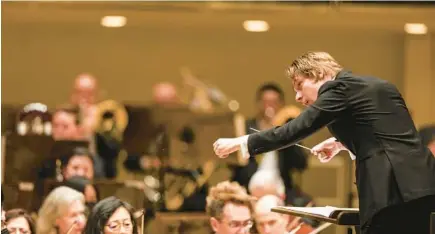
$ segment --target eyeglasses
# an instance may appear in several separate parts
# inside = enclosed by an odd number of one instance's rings
[[[252,228],[253,224],[253,221],[251,220],[248,220],[244,221],[221,221],[221,222],[226,224],[232,229],[236,229],[245,228],[249,229]]]
[[[133,225],[131,221],[126,221],[121,223],[120,221],[114,221],[106,225],[110,231],[114,232],[118,232],[121,230],[121,226],[122,228],[123,226],[125,231],[129,231],[133,230]]]
[[[22,228],[8,228],[9,233],[13,233],[16,234],[14,233],[26,234],[30,234],[30,230],[29,230]]]

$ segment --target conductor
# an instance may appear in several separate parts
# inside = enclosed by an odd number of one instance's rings
[[[344,149],[356,157],[356,178],[359,200],[361,233],[396,233],[428,234],[430,226],[430,212],[435,210],[435,159],[427,147],[423,145],[404,101],[396,87],[386,81],[373,77],[360,76],[345,70],[332,56],[325,52],[308,52],[295,59],[286,71],[293,84],[296,95],[296,100],[306,106],[305,110],[295,119],[280,127],[236,138],[220,138],[213,144],[217,156],[224,157],[240,149],[246,157],[290,146],[307,137],[326,126],[334,137],[319,144],[312,149],[312,153],[318,156],[321,161],[326,162]]]

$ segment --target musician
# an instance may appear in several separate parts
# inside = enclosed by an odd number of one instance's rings
[[[85,135],[89,137],[93,135],[97,110],[96,104],[97,98],[98,84],[96,78],[90,74],[86,73],[77,76],[74,81],[74,85],[73,90],[71,97],[71,104],[78,106],[80,108],[81,122],[82,127],[85,131]]]
[[[98,109],[97,105],[98,83],[96,78],[92,75],[88,73],[85,73],[78,75],[74,81],[73,91],[71,95],[71,104],[77,106],[79,110],[77,115],[80,129],[85,139],[90,142],[90,150],[98,159],[98,161],[102,161],[103,172],[103,176],[107,178],[114,178],[117,174],[116,161],[121,148],[120,143],[115,139],[113,139],[109,136],[103,135],[96,132],[96,127],[98,126],[97,119]]]
[[[312,153],[317,155],[322,161],[328,161],[341,150],[349,150],[356,158],[356,176],[360,207],[360,221],[362,233],[429,233],[429,213],[435,210],[435,160],[428,148],[423,145],[404,101],[396,87],[386,81],[373,77],[360,76],[345,70],[332,56],[325,52],[308,52],[294,60],[287,71],[296,92],[296,100],[308,107],[297,118],[283,126],[237,138],[220,139],[215,142],[214,149],[218,156],[223,157],[242,148],[246,150],[248,155],[254,155],[292,145],[326,126],[335,138],[321,143],[312,149]]]
[[[286,191],[284,183],[277,173],[269,170],[259,170],[252,176],[248,186],[250,194],[258,199],[268,195],[274,195],[283,200],[285,205],[289,205],[293,206],[302,207],[309,205],[314,206],[314,203],[309,197],[305,196],[296,190],[292,190],[287,196],[285,192]],[[317,227],[319,223],[317,221],[307,218],[302,218],[301,221],[313,227]]]
[[[279,206],[284,206],[283,200],[278,197],[274,195],[267,195],[262,197],[255,203],[254,208],[254,213],[256,229],[258,230],[259,234],[286,234],[292,230],[287,230],[287,226],[289,222],[290,218],[288,215],[276,213],[271,211],[272,208]],[[297,228],[296,227],[291,228]]]
[[[286,198],[286,203],[294,204],[298,200],[303,200],[307,203],[311,201],[311,197],[301,192],[299,188],[295,186],[293,182],[292,173],[296,170],[300,172],[304,171],[307,167],[307,155],[303,150],[295,146],[284,149],[265,153],[259,157],[251,157],[247,165],[242,167],[235,167],[232,180],[236,181],[247,188],[249,181],[256,172],[262,169],[270,170],[276,173],[279,179],[284,182]],[[249,134],[255,132],[251,129],[265,130],[274,127],[274,119],[277,115],[285,107],[285,98],[284,93],[280,87],[274,83],[265,83],[257,90],[256,97],[256,104],[258,109],[257,116],[246,121],[246,132]],[[301,204],[303,207],[307,204]]]
[[[79,124],[78,116],[79,110],[73,106],[66,105],[57,109],[54,114],[52,119],[53,125],[53,132],[52,136],[55,141],[68,140],[75,141],[79,141],[88,140],[85,136]],[[94,155],[89,151],[84,152],[82,150],[78,150],[83,153],[76,154],[77,156],[84,155],[91,158],[93,167],[92,176],[93,179],[94,175],[98,178],[106,176],[105,167],[105,163],[102,158],[98,155]],[[45,178],[50,176],[44,175],[53,173],[46,170],[54,170],[55,161],[50,162],[46,162],[44,166],[45,168],[40,176]],[[71,151],[72,155],[65,155],[64,159],[67,159],[67,163],[76,153],[72,152]],[[62,166],[67,165],[64,161]],[[83,162],[83,160],[74,160],[77,161]],[[87,163],[79,163],[83,165]],[[82,166],[79,168],[83,168],[86,166]]]
[[[84,232],[84,233],[89,234],[138,234],[138,227],[135,219],[133,215],[133,207],[129,204],[117,198],[112,196],[104,199],[97,203],[89,215]]]
[[[82,135],[78,125],[78,121],[77,117],[78,113],[78,110],[72,107],[63,106],[65,107],[58,108],[54,113],[52,119],[52,135],[53,139],[57,141],[62,140],[81,140],[84,138]]]
[[[249,196],[244,188],[236,182],[223,181],[210,189],[207,199],[207,213],[210,217],[210,224],[215,234],[248,234],[253,225],[252,214],[252,205],[253,197]]]
[[[83,194],[65,186],[61,186],[51,191],[44,201],[38,213],[37,225],[36,226],[37,230],[36,233],[41,234],[50,234],[54,233],[63,234],[79,234],[83,232],[86,222],[84,198]]]
[[[21,209],[11,209],[6,212],[6,224],[7,228],[9,231],[9,233],[16,233],[31,234],[35,234],[35,229],[34,222],[31,216],[25,210]]]
[[[168,106],[174,106],[181,105],[182,103],[177,91],[177,89],[174,84],[167,82],[161,82],[153,85],[152,90],[152,96],[154,104],[165,107]]]

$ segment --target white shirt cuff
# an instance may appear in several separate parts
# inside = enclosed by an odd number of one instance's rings
[[[248,145],[248,138],[249,136],[247,135],[245,136],[243,136],[242,139],[240,146],[240,150],[243,158],[246,159],[248,159],[250,157],[248,148],[247,143]]]

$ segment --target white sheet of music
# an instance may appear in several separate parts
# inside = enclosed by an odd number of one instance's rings
[[[291,210],[318,215],[324,216],[326,217],[330,217],[330,216],[333,212],[338,210],[343,211],[357,211],[358,213],[359,209],[357,208],[341,208],[330,206],[327,206],[323,207],[285,207]]]

